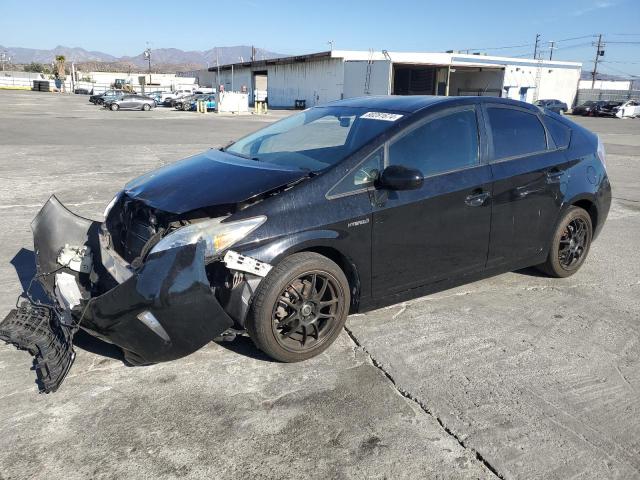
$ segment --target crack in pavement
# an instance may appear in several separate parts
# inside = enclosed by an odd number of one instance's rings
[[[391,383],[396,391],[405,398],[413,402],[424,412],[437,421],[441,428],[461,446],[465,450],[471,452],[478,461],[499,479],[504,480],[505,478],[493,465],[476,450],[465,443],[459,436],[446,426],[442,420],[434,413],[430,410],[428,406],[418,398],[400,386],[393,377],[384,367],[360,342],[352,331],[345,325],[344,329],[354,344],[364,352],[368,357],[373,366],[380,370]]]

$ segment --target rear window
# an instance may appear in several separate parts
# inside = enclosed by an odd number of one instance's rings
[[[545,130],[537,115],[520,110],[509,108],[489,107],[487,110],[491,126],[494,151],[494,158],[499,159],[536,153],[546,150],[547,146]]]
[[[568,147],[570,142],[571,136],[571,129],[560,121],[553,118],[549,116],[545,116],[544,119],[547,128],[557,147],[558,148],[564,148]]]

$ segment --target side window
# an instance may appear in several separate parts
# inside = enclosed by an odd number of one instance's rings
[[[546,137],[544,128],[535,114],[509,108],[488,107],[487,110],[492,132],[495,159],[524,155],[543,151],[547,149]]]
[[[565,125],[561,122],[549,116],[545,116],[544,121],[550,134],[558,148],[565,148],[569,146],[571,135],[571,129]]]
[[[409,132],[389,146],[389,155],[388,164],[399,165],[420,170],[426,176],[433,175],[478,164],[478,156],[479,148],[477,119],[474,109],[460,111],[436,118]]]
[[[383,166],[384,150],[382,146],[368,157],[356,167],[332,189],[328,193],[328,197],[338,196],[352,192],[358,191],[372,186]]]

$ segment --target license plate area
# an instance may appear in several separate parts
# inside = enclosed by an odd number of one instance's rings
[[[48,393],[55,392],[60,386],[74,362],[75,354],[72,341],[74,333],[78,329],[62,324],[57,312],[53,308],[46,306],[24,301],[8,314],[0,324],[0,339],[15,346],[21,350],[27,350],[33,357],[33,368],[37,376],[36,382],[41,393]]]

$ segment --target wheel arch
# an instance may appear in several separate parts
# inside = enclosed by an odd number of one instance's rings
[[[349,283],[351,302],[349,314],[354,313],[358,310],[361,287],[359,275],[356,265],[344,254],[334,247],[330,246],[312,246],[297,251],[294,253],[307,252],[311,252],[316,253],[328,258],[338,265],[345,275]]]
[[[339,237],[338,232],[329,230],[303,232],[286,237],[251,250],[242,250],[243,253],[275,266],[283,260],[293,254],[303,252],[313,252],[322,255],[331,260],[339,266],[345,275],[349,283],[351,298],[350,313],[355,313],[359,308],[361,293],[361,279],[359,270],[355,262],[343,251],[336,247],[335,243]]]
[[[598,224],[599,219],[598,216],[598,209],[596,203],[592,199],[586,198],[578,199],[571,202],[570,206],[575,206],[584,209],[589,215],[591,219],[592,225],[592,231],[596,231]]]

